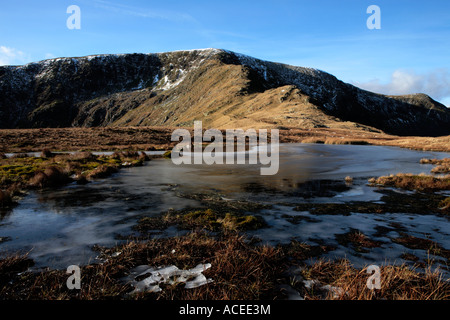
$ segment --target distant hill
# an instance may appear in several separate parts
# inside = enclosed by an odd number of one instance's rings
[[[124,126],[192,126],[194,120],[203,120],[204,127],[225,128],[271,128],[275,127],[320,128],[347,128],[374,131],[381,130],[389,134],[428,136],[450,135],[450,110],[425,94],[416,94],[401,96],[388,96],[369,92],[343,82],[332,75],[319,70],[265,61],[225,50],[205,49],[151,54],[126,54],[96,55],[74,58],[61,58],[46,60],[21,66],[0,66],[0,128]]]

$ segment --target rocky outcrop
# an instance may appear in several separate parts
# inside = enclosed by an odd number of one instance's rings
[[[222,128],[231,127],[268,127],[279,126],[302,127],[328,127],[349,125],[380,129],[390,134],[433,136],[450,135],[450,110],[426,95],[387,96],[369,92],[343,82],[328,73],[316,69],[297,67],[257,59],[225,50],[206,49],[152,54],[97,55],[75,58],[58,58],[20,66],[0,66],[0,128],[123,126],[131,125],[190,126],[194,120],[203,120],[206,126]]]

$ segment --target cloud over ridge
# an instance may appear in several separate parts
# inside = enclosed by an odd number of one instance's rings
[[[404,70],[400,69],[396,70],[392,73],[390,81],[388,83],[384,83],[377,79],[366,82],[353,82],[354,85],[366,90],[388,95],[399,95],[417,93],[424,93],[439,101],[440,100],[447,100],[450,96],[450,70],[446,68],[439,68],[420,74],[412,70]]]

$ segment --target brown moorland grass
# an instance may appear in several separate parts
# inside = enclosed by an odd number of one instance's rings
[[[376,289],[372,290],[368,288],[367,283],[370,274],[367,273],[367,267],[360,269],[355,268],[348,260],[344,259],[337,261],[326,261],[322,259],[304,269],[303,274],[306,279],[313,279],[320,282],[313,288],[305,291],[305,299],[317,300],[323,298],[321,291],[316,288],[325,285],[327,285],[338,288],[338,290],[329,290],[325,298],[332,300],[440,300],[446,300],[450,299],[450,282],[444,279],[439,268],[435,268],[431,265],[427,266],[423,272],[418,271],[416,266],[410,267],[404,264],[399,266],[390,265],[384,266],[380,266],[380,289]]]
[[[424,151],[435,151],[450,152],[450,136],[434,137],[405,137],[386,134],[380,131],[376,132],[372,131],[358,129],[320,128],[309,129],[293,128],[280,129],[280,141],[286,143],[310,143],[333,144],[363,144],[386,146],[391,146]]]
[[[253,230],[266,227],[265,221],[260,217],[247,214],[240,214],[235,210],[230,210],[230,212],[221,212],[208,208],[209,209],[190,210],[179,212],[175,212],[171,210],[162,215],[154,217],[147,217],[141,218],[135,227],[141,234],[153,230],[160,229],[164,229],[171,225],[177,225],[177,227],[188,230],[198,230],[202,229],[212,231],[234,231]]]
[[[433,173],[441,174],[445,174],[450,173],[450,165],[440,165],[435,167],[430,171]]]
[[[110,156],[98,155],[94,155],[90,152],[78,152],[71,154],[54,154],[45,149],[40,157],[34,157],[22,155],[18,156],[0,159],[0,206],[10,206],[14,201],[14,197],[21,194],[21,190],[32,188],[36,188],[57,187],[75,181],[79,183],[87,183],[89,180],[105,178],[114,173],[123,167],[140,166],[151,158],[144,153],[132,152],[117,152]]]
[[[406,173],[400,173],[395,175],[383,176],[377,178],[373,178],[369,179],[369,183],[373,185],[379,185],[391,187],[399,188],[407,190],[415,190],[419,191],[430,192],[442,190],[450,190],[450,175],[439,177],[434,176],[430,175],[420,174],[418,175]]]
[[[450,165],[450,158],[438,159],[430,159],[424,158],[420,160],[421,165],[422,164],[434,164],[432,165],[440,164],[444,164],[449,163]]]
[[[87,174],[87,179],[100,179],[108,177],[114,173],[118,172],[118,168],[116,166],[110,165],[100,165],[100,166],[94,169]]]
[[[32,265],[32,261],[25,256],[8,257],[0,261],[0,299],[19,299],[54,300],[73,299],[92,300],[115,299],[224,300],[240,300],[281,299],[285,297],[278,284],[288,283],[297,290],[308,300],[325,299],[360,300],[382,299],[393,300],[446,300],[450,298],[450,283],[444,279],[441,271],[430,264],[422,271],[406,265],[396,266],[391,265],[381,266],[381,290],[370,290],[367,286],[367,268],[357,269],[347,260],[327,261],[320,259],[311,264],[301,264],[301,274],[303,279],[314,280],[315,285],[308,289],[303,282],[286,277],[286,271],[291,267],[298,268],[299,260],[292,260],[288,257],[294,256],[303,260],[327,251],[323,248],[314,248],[300,244],[284,248],[251,244],[246,237],[235,233],[225,233],[215,238],[201,232],[194,232],[183,236],[143,241],[133,241],[111,248],[97,248],[103,263],[81,266],[81,290],[69,290],[65,284],[69,275],[63,270],[54,270],[46,269],[35,272],[25,271]],[[189,269],[197,265],[210,263],[211,267],[202,273],[213,281],[197,288],[185,289],[183,281],[172,284],[160,284],[162,291],[150,293],[142,292],[130,294],[134,287],[125,281],[130,269],[140,265],[158,267],[175,265],[180,269]],[[333,289],[324,291],[320,289],[324,286]]]
[[[424,250],[434,255],[443,257],[448,260],[450,259],[450,250],[444,248],[436,242],[429,239],[425,239],[417,237],[401,232],[400,231],[400,236],[396,238],[392,239],[393,242],[401,244],[406,247],[413,249],[419,249]]]
[[[443,174],[450,173],[450,158],[445,158],[443,159],[421,159],[420,162],[422,164],[430,164],[437,165],[431,169],[431,173],[439,174]]]
[[[55,151],[71,151],[88,150],[93,151],[136,150],[168,150],[170,143],[172,131],[176,128],[150,127],[95,127],[93,128],[50,128],[28,129],[0,129],[0,152],[4,153],[11,152],[40,152],[45,149]]]
[[[58,186],[63,185],[71,181],[67,173],[60,168],[53,166],[44,167],[44,171],[37,171],[33,177],[29,181],[29,186],[42,188],[45,187],[54,187]]]
[[[424,151],[433,151],[450,152],[450,136],[443,136],[441,137],[396,137],[392,139],[387,139],[379,143],[379,145],[385,145]]]
[[[214,239],[202,233],[192,233],[185,236],[151,240],[144,242],[131,242],[111,249],[99,248],[104,259],[104,263],[85,266],[81,268],[81,290],[68,290],[66,286],[67,275],[65,271],[51,270],[24,273],[14,276],[0,290],[0,297],[4,299],[43,299],[47,300],[64,299],[85,299],[89,300],[126,298],[127,299],[175,299],[179,300],[190,299],[260,299],[276,297],[275,288],[277,278],[284,268],[282,250],[278,248],[263,246],[254,247],[247,243],[244,237],[234,234],[230,234]],[[121,280],[131,268],[139,265],[162,266],[175,265],[181,269],[187,269],[203,263],[211,263],[212,267],[204,272],[205,277],[214,279],[212,283],[193,289],[185,289],[182,282],[171,285],[161,285],[163,291],[156,293],[139,293],[129,296],[125,294],[130,292],[134,288]],[[2,264],[0,264],[0,273],[3,273]],[[121,252],[113,257],[114,252]]]
[[[360,252],[367,252],[367,248],[372,248],[381,246],[382,242],[372,240],[366,235],[358,230],[350,230],[349,232],[342,234],[336,234],[335,236],[338,243],[345,246],[352,245],[355,251]]]
[[[108,150],[169,150],[178,142],[171,142],[171,134],[178,127],[156,127],[105,127],[83,128],[51,128],[29,129],[0,129],[0,152],[40,152],[44,149],[59,151],[66,151],[89,150],[95,151]],[[365,144],[389,146],[393,146],[418,150],[450,152],[450,136],[436,137],[405,137],[389,135],[377,130],[350,126],[346,128],[315,128],[279,127],[281,143],[315,143],[338,144]],[[241,128],[248,129],[237,124],[235,129]],[[192,128],[186,128],[192,132]],[[225,134],[225,130],[221,131]]]

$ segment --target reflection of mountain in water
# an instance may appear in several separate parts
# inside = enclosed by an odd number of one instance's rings
[[[84,185],[71,185],[54,190],[45,190],[29,193],[0,223],[0,237],[10,240],[0,244],[0,250],[31,250],[30,257],[34,259],[37,267],[48,265],[62,267],[72,264],[84,264],[97,255],[91,249],[94,244],[112,246],[118,242],[116,236],[132,233],[131,227],[142,217],[157,215],[172,208],[176,210],[198,207],[200,201],[188,199],[193,194],[213,194],[215,199],[246,200],[270,206],[260,206],[257,213],[262,216],[270,227],[251,232],[266,242],[276,243],[296,240],[303,242],[312,239],[338,246],[330,255],[347,256],[362,262],[384,262],[385,258],[396,259],[406,249],[399,244],[390,242],[386,236],[398,236],[394,230],[389,235],[376,233],[377,228],[387,228],[393,223],[399,223],[411,232],[418,234],[426,233],[446,248],[450,248],[449,221],[442,217],[399,212],[378,214],[374,210],[367,213],[358,213],[355,205],[344,214],[330,214],[314,215],[306,210],[293,210],[301,204],[309,203],[308,208],[313,208],[315,204],[334,203],[336,208],[352,202],[363,202],[382,203],[382,194],[366,184],[369,177],[401,172],[421,173],[430,170],[430,166],[418,164],[421,158],[448,158],[448,154],[423,152],[387,147],[371,146],[317,145],[282,145],[280,149],[280,170],[276,176],[260,176],[259,166],[240,165],[222,166],[194,165],[175,166],[168,158],[150,161],[144,166],[125,169],[105,180],[100,180]],[[336,244],[334,234],[343,234],[352,229],[359,229],[365,234],[387,243],[385,247],[374,248],[362,256],[355,256],[345,248]],[[343,179],[347,176],[353,177],[353,184],[347,185]],[[174,235],[181,231],[174,228],[166,232]]]

